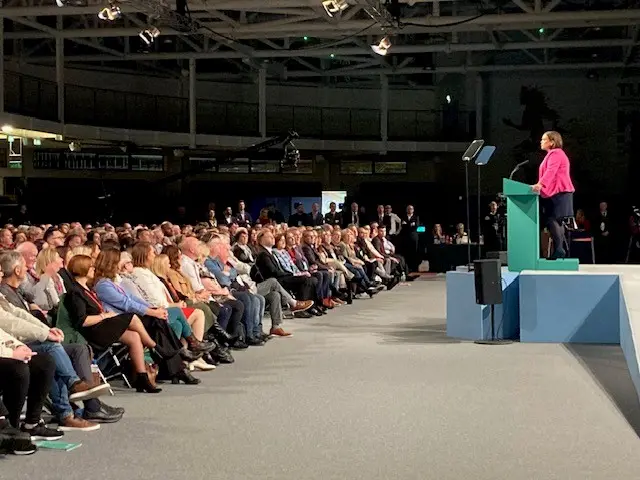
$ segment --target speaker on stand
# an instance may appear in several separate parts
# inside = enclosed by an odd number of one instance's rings
[[[489,345],[503,345],[513,343],[511,340],[497,339],[495,327],[495,305],[503,303],[502,287],[501,264],[499,259],[474,260],[474,273],[476,304],[490,306],[490,317],[491,335],[490,339],[485,339],[474,341],[478,344]]]

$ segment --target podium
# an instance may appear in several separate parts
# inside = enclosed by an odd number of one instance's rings
[[[531,190],[530,185],[504,178],[503,183],[503,193],[507,199],[507,237],[508,269],[512,272],[520,272],[524,270],[549,270],[578,271],[579,263],[577,259],[568,259],[549,260],[540,258],[540,226],[539,195]]]

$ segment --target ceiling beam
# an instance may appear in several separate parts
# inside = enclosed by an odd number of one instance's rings
[[[628,47],[637,44],[632,37],[624,39],[594,40],[582,40],[523,42],[509,42],[496,45],[490,42],[486,43],[419,45],[401,45],[393,46],[389,54],[412,54],[445,52],[443,53],[466,52],[529,50],[550,49],[570,49],[585,48],[590,49],[604,47]],[[184,59],[184,58],[209,59],[244,58],[245,53],[234,51],[205,51],[199,52],[136,53],[118,57],[99,55],[88,55],[66,56],[65,62],[85,62],[126,60],[131,61]],[[363,55],[368,57],[371,51],[370,47],[349,47],[290,50],[253,50],[251,56],[256,59],[265,58],[289,58],[293,56],[311,58],[316,57],[320,58],[329,56],[333,53],[336,58]],[[53,61],[53,57],[39,56],[33,56],[30,61]]]
[[[341,76],[360,77],[386,75],[418,75],[428,73],[433,74],[456,73],[495,73],[521,71],[547,71],[570,70],[584,71],[592,69],[620,69],[624,68],[623,62],[604,62],[602,63],[569,63],[501,65],[469,65],[445,67],[423,68],[419,68],[413,67],[395,70],[392,68],[382,70],[378,69],[363,70],[347,69],[332,73],[332,70],[324,71],[321,75],[317,73],[308,71],[292,72],[287,72],[287,78],[310,78],[322,76]],[[633,67],[640,67],[640,64],[634,64]]]
[[[621,10],[550,12],[536,14],[523,13],[476,16],[430,16],[411,18],[398,34],[484,31],[488,28],[494,30],[516,30],[532,28],[571,28],[626,25],[640,22],[640,9],[623,9]],[[241,25],[237,28],[231,27],[223,22],[200,23],[206,28],[201,28],[195,33],[204,34],[210,29],[217,33],[239,39],[275,37],[303,35],[332,38],[348,35],[372,33],[366,28],[376,29],[380,27],[372,24],[371,20],[352,20],[331,25],[322,20],[303,21],[308,17],[297,16],[273,21]],[[135,36],[139,33],[137,29],[115,27],[87,29],[66,29],[59,34],[64,38],[91,38],[102,37]],[[5,39],[46,38],[49,34],[38,29],[33,31],[5,32]],[[0,9],[0,17],[15,18],[12,7]],[[166,27],[162,27],[163,34],[184,35],[185,33]],[[33,15],[37,9],[28,9],[31,13],[27,13],[22,9],[18,9],[25,15]],[[56,9],[60,12],[66,9]]]

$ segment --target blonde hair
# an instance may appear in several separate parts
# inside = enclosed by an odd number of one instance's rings
[[[93,248],[88,246],[78,246],[70,250],[67,254],[66,263],[68,264],[70,260],[74,257],[79,255],[83,255],[91,257],[93,252]]]
[[[197,249],[198,253],[198,262],[201,263],[208,257],[210,253],[210,249],[209,248],[204,242],[200,242],[198,245]]]
[[[157,276],[161,278],[167,278],[168,273],[170,266],[169,257],[165,254],[161,254],[156,256],[151,267],[152,272]]]
[[[45,248],[37,255],[36,260],[35,267],[37,275],[42,275],[48,265],[54,262],[59,255],[55,248]]]
[[[553,144],[553,148],[563,148],[563,141],[562,137],[560,133],[556,131],[548,131],[543,135],[546,135],[551,143]]]

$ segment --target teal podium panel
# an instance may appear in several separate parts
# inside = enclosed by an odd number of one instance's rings
[[[465,271],[449,271],[446,275],[446,304],[447,336],[470,340],[491,339],[490,309],[489,305],[479,305],[475,303],[475,292],[474,273]],[[495,306],[495,317],[496,337],[502,339],[517,339],[519,334],[519,298],[518,273],[510,272],[506,268],[502,268],[502,279],[503,303]]]
[[[503,179],[503,192],[507,199],[507,234],[508,268],[510,272],[520,272],[524,270],[554,270],[577,271],[579,267],[578,259],[565,259],[558,261],[551,261],[540,258],[540,228],[539,195],[532,190],[530,185],[508,179]]]

